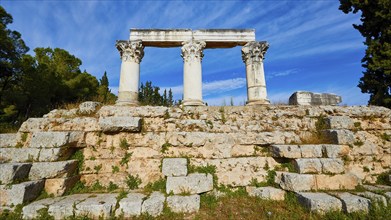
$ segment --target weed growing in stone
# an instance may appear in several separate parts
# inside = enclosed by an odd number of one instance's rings
[[[22,142],[26,142],[28,135],[28,133],[23,133],[21,136],[21,140]]]
[[[159,191],[163,193],[167,192],[166,191],[166,179],[164,178],[162,178],[154,182],[150,183],[149,183],[144,187],[144,191],[147,193],[152,193],[154,191]]]
[[[207,126],[211,129],[213,129],[213,125],[212,121],[208,120],[205,121],[205,122]]]
[[[138,175],[134,176],[132,175],[128,175],[125,181],[125,182],[129,189],[133,190],[134,189],[138,189],[138,188],[142,181],[141,180]]]
[[[128,168],[128,163],[130,158],[132,155],[132,153],[127,153],[129,152],[125,153],[124,157],[121,159],[120,164],[121,166],[126,165]]]
[[[120,170],[118,166],[112,166],[112,172],[113,174],[119,172]]]
[[[111,192],[118,189],[119,188],[117,184],[115,184],[111,181],[110,180],[109,185],[107,188],[108,191]]]
[[[162,146],[161,150],[161,154],[162,152],[163,154],[167,152],[168,151],[171,146],[172,148],[172,144],[170,144],[170,143],[166,141]]]
[[[360,140],[358,140],[353,143],[354,145],[359,147],[365,144],[364,143],[364,142]]]
[[[130,145],[128,143],[126,139],[124,138],[120,140],[120,148],[124,150],[128,150]]]
[[[83,153],[81,149],[78,149],[71,157],[70,159],[73,159],[78,161],[78,163],[77,168],[75,172],[77,173],[75,174],[80,174],[78,173],[82,170],[84,161],[84,157]]]
[[[100,173],[99,172],[102,168],[102,164],[94,166],[94,169],[96,173]]]
[[[377,176],[377,180],[376,183],[378,184],[387,185],[391,185],[391,180],[389,178],[390,174],[391,176],[391,171],[387,171],[383,173],[382,173]]]
[[[163,118],[165,119],[169,119],[170,117],[169,111],[167,110],[166,110],[164,115]]]
[[[225,114],[225,111],[223,107],[222,106],[219,110],[221,118],[222,123],[225,124],[227,121]]]
[[[384,133],[380,136],[381,138],[382,139],[386,141],[391,141],[391,135],[389,135],[385,133]]]

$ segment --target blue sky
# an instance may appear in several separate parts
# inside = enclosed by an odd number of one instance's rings
[[[339,0],[242,1],[56,1],[4,1],[0,3],[13,17],[15,22],[9,28],[19,31],[31,51],[36,47],[57,47],[65,49],[82,60],[82,69],[100,78],[106,70],[113,93],[118,90],[120,67],[121,61],[114,41],[129,39],[129,28],[187,28],[196,29],[219,28],[246,28],[255,29],[257,41],[269,41],[270,47],[264,61],[268,95],[272,103],[286,102],[294,90],[335,93],[342,96],[344,105],[366,105],[369,98],[368,94],[362,94],[357,86],[363,70],[360,61],[365,51],[361,35],[352,27],[353,23],[360,23],[359,15],[345,14],[338,9]],[[246,91],[245,66],[241,59],[240,46],[229,49],[207,49],[202,63],[203,73],[203,99],[210,105],[219,105],[230,102],[231,96],[237,106],[247,100]],[[144,57],[141,64],[141,82],[149,80],[161,88],[173,88],[175,98],[182,98],[183,70],[183,63],[180,53],[180,48],[146,48]]]

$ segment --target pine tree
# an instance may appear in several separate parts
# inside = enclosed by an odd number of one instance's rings
[[[365,55],[361,62],[363,67],[366,69],[363,73],[358,86],[363,93],[369,93],[370,97],[369,104],[383,106],[391,108],[391,26],[391,0],[367,0],[363,1],[355,0],[340,0],[340,5],[339,9],[346,13],[356,13],[361,11],[361,18],[362,24],[357,25],[355,24],[352,26],[359,31],[365,39],[365,44],[367,47]]]

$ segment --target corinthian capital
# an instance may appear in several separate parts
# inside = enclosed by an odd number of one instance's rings
[[[144,55],[144,46],[143,46],[141,41],[117,41],[116,46],[120,54],[122,61],[132,61],[138,63],[140,63]]]
[[[265,41],[258,42],[254,41],[250,42],[249,42],[242,47],[242,58],[244,63],[251,62],[262,62],[264,58],[266,52],[269,47],[269,44]]]
[[[183,57],[184,61],[189,62],[196,60],[201,61],[204,55],[203,52],[204,47],[205,49],[206,43],[203,41],[196,41],[190,40],[192,41],[183,42],[182,45],[183,45],[181,49],[181,56]]]

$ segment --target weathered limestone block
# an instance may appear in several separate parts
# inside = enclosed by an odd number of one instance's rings
[[[385,192],[384,195],[389,199],[387,200],[391,200],[391,192]]]
[[[35,161],[46,162],[51,162],[68,159],[71,155],[73,151],[71,149],[67,148],[53,148],[49,149],[40,149],[38,156],[39,156],[38,159],[34,159]]]
[[[247,193],[251,196],[258,197],[263,199],[276,200],[281,201],[285,199],[285,191],[277,188],[271,187],[257,187],[250,186],[246,187],[246,189]]]
[[[143,200],[146,196],[142,194],[138,193],[129,193],[126,198],[121,199],[119,202],[119,206],[115,214],[117,217],[123,215],[124,218],[129,218],[133,216],[137,216],[141,214],[141,209]]]
[[[18,133],[19,132],[37,132],[45,130],[49,125],[51,122],[56,121],[57,121],[57,119],[43,118],[30,118],[23,122],[23,123],[19,129]]]
[[[167,199],[167,206],[174,212],[178,212],[189,213],[196,212],[199,210],[200,206],[200,197],[199,195],[181,196],[175,195],[173,196],[168,196]]]
[[[47,179],[45,180],[45,184],[44,188],[45,190],[49,195],[52,194],[56,197],[58,196],[62,196],[63,194],[69,190],[79,181],[80,177],[81,176],[74,176],[72,177],[63,178]]]
[[[97,119],[93,117],[76,117],[74,118],[66,119],[66,120],[60,123],[55,123],[50,125],[49,129],[55,131],[81,131],[88,132],[97,131],[101,131],[101,129],[98,123],[98,119]]]
[[[127,165],[124,163],[121,164],[121,159],[96,159],[92,160],[85,160],[84,162],[82,171],[79,173],[84,174],[88,174],[97,173],[101,174],[106,173],[113,173],[113,167],[117,167],[120,173],[121,172],[126,172],[128,168],[129,165]]]
[[[213,189],[213,176],[210,174],[196,173],[192,173],[187,176],[183,177],[167,177],[166,192],[169,193],[179,194],[184,193],[197,194],[210,191]]]
[[[245,186],[249,185],[252,179],[256,178],[258,182],[262,182],[266,180],[267,173],[267,169],[273,169],[280,164],[271,157],[241,157],[239,158],[215,159],[190,159],[191,165],[198,166],[204,166],[211,165],[216,167],[216,174],[218,178],[218,184],[230,185],[235,186]]]
[[[0,185],[3,184],[5,185],[19,180],[23,180],[27,178],[28,177],[31,166],[31,164],[29,163],[9,163],[1,164],[0,162]]]
[[[142,106],[138,107],[128,106],[121,106],[115,105],[117,106],[102,106],[102,107],[98,112],[99,116],[102,117],[114,116],[121,117],[125,116],[148,117],[164,117],[166,111],[170,109],[170,108],[165,107],[161,106]],[[179,108],[176,108],[177,111],[183,111]]]
[[[286,173],[282,173],[280,185],[281,188],[285,190],[294,191],[307,191],[316,189],[316,180],[314,176],[315,175],[306,174]]]
[[[345,212],[349,213],[362,211],[364,212],[368,212],[369,210],[370,204],[370,200],[359,196],[357,196],[347,192],[342,192],[344,193],[334,193],[333,195],[337,196],[342,202],[342,207]]]
[[[29,147],[34,148],[54,148],[63,146],[67,144],[68,144],[69,136],[69,132],[34,132],[32,135],[30,142]]]
[[[248,145],[255,145],[276,144],[282,144],[289,143],[293,142],[296,143],[300,141],[300,137],[298,135],[291,131],[283,131],[275,130],[277,131],[265,132],[257,132],[237,133],[233,134],[237,143],[235,144]],[[246,129],[243,124],[240,130],[246,130]]]
[[[148,199],[144,200],[141,210],[142,213],[146,213],[154,217],[155,217],[161,214],[163,210],[165,200],[166,200],[165,196],[162,193],[158,192],[153,192],[149,197]]]
[[[46,162],[41,162],[33,163],[29,174],[29,179],[32,180],[44,179],[57,178],[69,177],[70,176],[74,173],[76,169],[78,164],[78,160],[66,160],[68,161]]]
[[[356,193],[357,195],[365,197],[369,199],[373,202],[383,203],[386,207],[387,205],[387,200],[385,196],[371,192],[367,191],[368,192],[362,192]]]
[[[77,194],[68,196],[64,197],[61,198],[64,198],[54,203],[49,206],[48,213],[54,217],[56,219],[64,219],[70,216],[73,216],[75,209],[74,209],[76,205],[85,200],[92,195],[90,194]]]
[[[39,160],[39,154],[41,150],[42,149],[32,148],[0,148],[0,161],[7,162],[24,162],[28,161]]]
[[[0,134],[0,148],[7,147],[12,147],[16,145],[17,143],[17,134],[15,133],[10,133],[8,134]]]
[[[271,149],[273,157],[288,158],[301,158],[301,153],[300,149],[298,145],[272,145]]]
[[[325,193],[309,193],[299,192],[301,193],[297,193],[298,201],[305,207],[312,211],[323,213],[330,211],[338,211],[342,209],[342,202],[338,199]]]
[[[344,156],[349,154],[350,149],[348,145],[336,145],[326,144],[321,146],[323,146],[323,151],[326,157],[331,158],[335,158]]]
[[[116,198],[118,194],[97,194],[95,195],[90,195],[90,197],[81,202],[76,205],[75,214],[78,215],[84,216],[88,216],[95,219],[101,218],[105,219],[109,217],[114,210],[116,203]]]
[[[325,121],[328,128],[331,129],[350,129],[354,128],[354,124],[352,119],[350,117],[346,116],[328,116]]]
[[[22,183],[9,186],[5,185],[0,185],[0,206],[4,206],[2,205],[8,206],[22,204],[22,203],[31,201],[37,198],[40,194],[44,186],[44,181],[42,180],[38,180],[40,181],[34,181],[24,182]]]
[[[363,184],[365,185],[362,185],[364,189],[371,191],[375,191],[374,192],[378,191],[391,190],[391,186],[383,185],[369,185]]]
[[[320,161],[322,165],[322,173],[329,174],[338,174],[344,172],[345,170],[343,161],[341,159],[329,158],[321,158]]]
[[[24,206],[22,211],[23,213],[23,219],[31,219],[38,218],[39,214],[38,213],[39,210],[47,208],[51,205],[64,199],[64,197],[58,197],[56,198],[48,198],[36,201],[25,206]]]
[[[353,144],[355,140],[354,137],[353,132],[349,130],[334,130],[330,129],[328,130],[324,130],[323,133],[330,142],[334,144],[342,144],[340,145],[349,144]]]
[[[98,108],[101,104],[100,102],[86,101],[88,102],[84,102],[79,105],[78,112],[80,114],[90,114],[95,113],[98,109]]]
[[[342,102],[342,97],[334,94],[324,93],[316,93],[304,91],[297,91],[290,96],[289,101],[289,105],[315,105],[313,106],[320,105],[336,105]]]
[[[162,163],[162,171],[163,175],[168,176],[186,176],[187,174],[187,159],[185,158],[164,158]]]
[[[107,133],[128,132],[139,132],[141,129],[141,118],[137,117],[100,117],[99,120],[99,124],[103,132]]]
[[[295,159],[294,162],[295,167],[298,172],[302,174],[307,173],[321,173],[322,171],[322,164],[319,158],[306,158],[304,159]]]
[[[43,115],[43,118],[58,118],[62,117],[67,118],[72,118],[76,116],[77,116],[77,108],[74,108],[69,110],[63,109],[55,109],[51,111],[47,114]]]
[[[356,175],[350,174],[339,174],[334,176],[326,175],[315,175],[316,183],[318,191],[319,190],[340,190],[347,189],[354,190],[356,186],[360,184],[360,182]]]
[[[321,158],[322,156],[322,145],[301,145],[299,146],[301,153],[301,157],[304,158]]]

